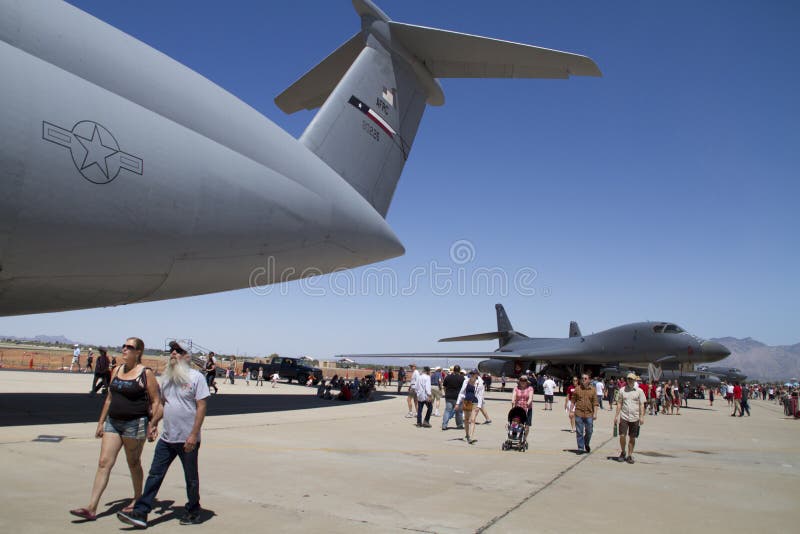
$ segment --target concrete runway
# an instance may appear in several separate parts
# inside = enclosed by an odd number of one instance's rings
[[[487,405],[494,423],[477,427],[477,444],[466,445],[459,430],[440,431],[440,418],[432,418],[433,429],[418,429],[406,417],[405,399],[388,393],[367,404],[316,400],[310,388],[281,384],[276,388],[237,384],[221,386],[220,395],[211,398],[200,451],[201,489],[204,524],[188,527],[178,525],[185,497],[181,467],[175,462],[159,494],[159,507],[149,516],[151,532],[185,531],[360,532],[569,532],[585,529],[595,532],[632,532],[647,528],[700,532],[797,531],[800,526],[800,447],[798,443],[799,421],[785,418],[781,408],[768,402],[752,401],[752,417],[732,418],[723,400],[709,410],[707,401],[695,400],[677,416],[647,417],[642,430],[634,466],[615,462],[619,444],[611,435],[613,415],[603,411],[596,423],[591,454],[578,457],[560,396],[553,411],[545,411],[538,395],[529,452],[500,451],[511,393],[490,392]],[[91,376],[78,374],[1,371],[0,376],[0,455],[2,466],[0,532],[102,532],[131,529],[113,516],[133,494],[124,457],[119,458],[103,497],[98,521],[89,523],[70,516],[67,510],[87,504],[100,444],[93,436],[101,400],[86,397]],[[153,444],[146,444],[142,460],[146,471],[152,458]],[[40,435],[64,436],[60,442],[33,442]]]

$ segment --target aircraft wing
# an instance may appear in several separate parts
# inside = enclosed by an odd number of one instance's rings
[[[463,352],[441,353],[426,353],[418,352],[416,353],[397,353],[375,354],[354,354],[338,355],[334,357],[338,359],[345,357],[366,359],[373,358],[377,359],[384,358],[395,358],[412,359],[416,358],[423,359],[447,359],[470,358],[496,358],[500,355],[509,359],[514,359],[522,357],[522,354],[512,353],[488,352]]]

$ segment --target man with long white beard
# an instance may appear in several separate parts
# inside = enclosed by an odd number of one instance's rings
[[[185,525],[201,523],[199,496],[198,452],[201,441],[200,431],[206,412],[206,399],[210,393],[204,376],[189,366],[191,355],[173,340],[170,345],[170,359],[161,379],[161,405],[153,417],[151,438],[155,439],[158,434],[158,423],[163,418],[164,430],[156,446],[152,463],[142,496],[136,502],[132,512],[118,512],[117,516],[120,521],[141,528],[147,528],[147,515],[153,508],[155,499],[169,467],[176,456],[180,458],[185,476],[187,496],[186,512],[180,523]]]

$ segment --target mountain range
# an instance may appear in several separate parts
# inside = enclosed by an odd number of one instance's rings
[[[751,380],[785,381],[791,378],[796,380],[800,375],[800,343],[789,345],[770,346],[749,337],[742,339],[731,337],[711,339],[724,345],[731,351],[731,355],[723,360],[708,364],[713,367],[720,367],[739,368]]]
[[[79,342],[76,342],[69,339],[63,335],[54,336],[46,335],[39,335],[32,337],[0,336],[0,339],[4,339],[14,341],[31,341],[39,343],[60,344],[73,345]]]

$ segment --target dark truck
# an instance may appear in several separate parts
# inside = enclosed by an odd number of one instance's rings
[[[298,363],[298,360],[292,358],[274,357],[270,363],[248,362],[244,362],[242,370],[250,374],[251,379],[257,379],[260,367],[263,367],[263,372],[264,380],[269,380],[272,374],[277,373],[281,379],[286,379],[290,384],[292,380],[296,380],[299,384],[304,385],[310,376],[314,376],[316,382],[322,379],[322,371],[318,368],[311,367]]]

